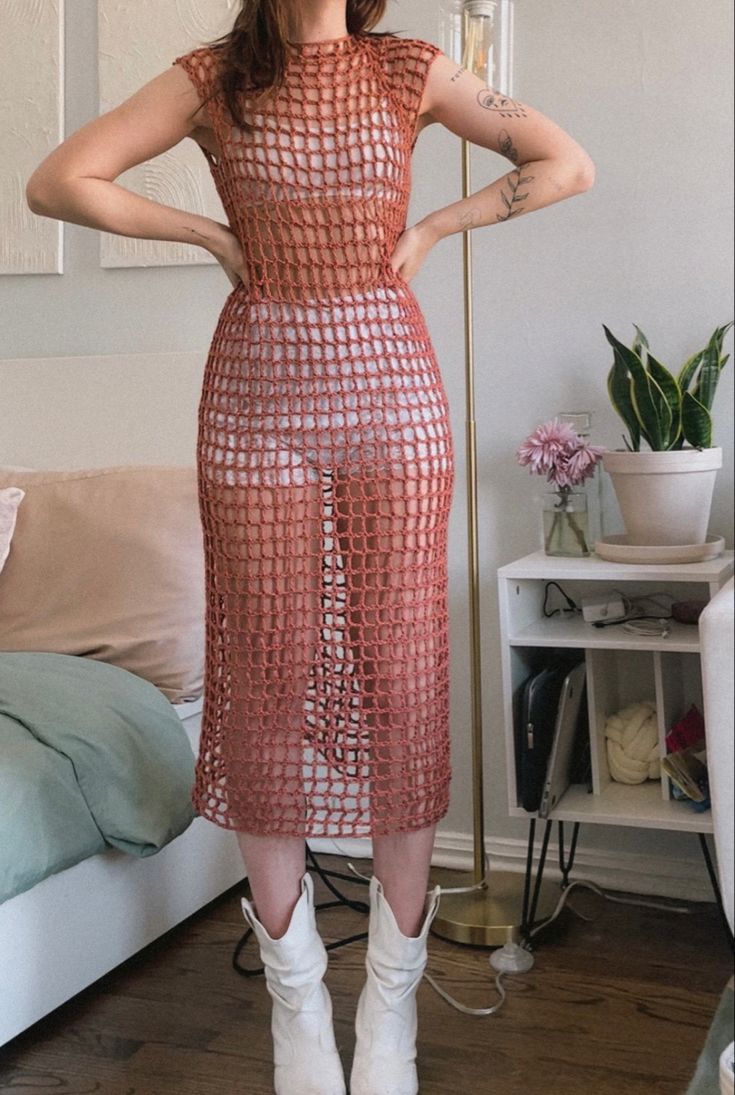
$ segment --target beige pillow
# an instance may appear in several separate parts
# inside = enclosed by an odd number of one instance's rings
[[[12,550],[0,577],[0,651],[34,650],[85,656],[116,664],[154,683],[172,703],[198,698],[203,692],[205,608],[203,540],[198,506],[196,468],[139,466],[63,471],[36,470],[21,472],[0,465],[0,488],[12,485],[26,492],[18,512]]]
[[[10,547],[16,525],[18,508],[25,494],[20,488],[13,486],[0,488],[0,571],[1,573],[10,551]]]

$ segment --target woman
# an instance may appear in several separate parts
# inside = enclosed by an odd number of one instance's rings
[[[436,824],[447,812],[449,788],[447,526],[454,485],[453,450],[445,388],[422,314],[409,284],[436,243],[448,235],[518,217],[588,189],[594,180],[591,159],[569,135],[530,106],[504,98],[427,42],[373,33],[388,0],[244,0],[231,34],[182,56],[123,104],[77,131],[41,164],[26,186],[29,204],[36,213],[136,238],[190,242],[205,248],[221,263],[233,286],[220,315],[208,356],[199,411],[197,464],[207,583],[205,703],[193,801],[201,815],[237,832],[254,899],[241,904],[259,942],[272,1004],[276,1092],[282,1095],[337,1095],[346,1091],[325,984],[326,952],[316,929],[311,878],[305,871],[305,837],[372,836],[375,849],[366,981],[358,1007],[351,1095],[408,1095],[416,1092],[416,991],[426,964],[426,938],[440,895],[427,889]],[[406,228],[411,153],[420,130],[433,122],[510,160],[514,169],[484,189]],[[135,195],[113,181],[124,171],[167,150],[188,135],[206,155],[227,215],[227,225]]]

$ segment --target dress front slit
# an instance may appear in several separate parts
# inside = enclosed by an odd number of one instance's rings
[[[417,297],[388,261],[405,226],[415,125],[427,72],[439,49],[418,39],[350,35],[296,47],[283,86],[265,106],[242,96],[252,133],[234,124],[219,92],[207,105],[221,153],[208,160],[230,224],[242,242],[248,277],[225,300],[209,349],[198,410],[197,479],[205,551],[206,651],[202,729],[192,797],[197,812],[221,826],[255,834],[312,837],[368,836],[426,828],[447,814],[450,778],[447,532],[454,485],[454,458],[446,391]],[[217,71],[216,48],[204,47],[178,58],[204,99],[210,94]]]

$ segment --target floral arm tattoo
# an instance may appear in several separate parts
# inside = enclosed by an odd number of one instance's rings
[[[499,145],[501,154],[512,161],[514,164],[518,165],[519,159],[519,154],[513,143],[512,138],[506,129],[502,129],[499,135]]]
[[[505,213],[497,215],[496,220],[500,222],[508,220],[514,215],[522,211],[521,203],[529,197],[529,192],[517,193],[520,186],[533,182],[534,176],[522,175],[521,165],[506,178],[506,189],[501,190],[501,198],[506,209]],[[506,118],[528,117],[522,104],[511,98],[500,94],[492,88],[485,88],[478,95],[478,102],[483,108],[497,113]],[[499,136],[501,153],[515,164],[519,165],[519,154],[507,129],[502,129]]]
[[[521,168],[516,168],[504,181],[509,193],[506,193],[506,189],[502,189],[500,193],[501,198],[506,208],[506,213],[495,216],[498,222],[507,221],[514,215],[523,211],[519,205],[529,197],[528,191],[519,194],[518,189],[521,185],[533,182],[535,176],[523,175]]]
[[[521,165],[507,177],[506,183],[509,190],[509,195],[503,189],[500,196],[506,208],[506,214],[496,216],[498,221],[504,221],[521,211],[520,204],[529,196],[528,192],[520,194],[517,192],[520,185],[532,182],[535,176],[521,175]],[[518,166],[519,155],[507,130],[502,130],[500,134],[500,152]]]
[[[569,178],[561,157],[541,157],[537,160],[524,160],[515,142],[519,133],[521,120],[528,118],[530,109],[521,102],[503,94],[491,87],[484,87],[478,92],[476,101],[481,109],[491,111],[500,118],[508,120],[508,127],[493,127],[495,135],[492,146],[514,165],[514,169],[481,191],[431,216],[432,228],[441,237],[458,230],[464,232],[477,227],[502,222],[547,205],[578,192],[577,182]],[[464,66],[455,71],[452,81],[459,80],[467,70]]]

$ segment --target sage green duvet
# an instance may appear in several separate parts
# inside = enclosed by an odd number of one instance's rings
[[[183,725],[172,705],[154,685],[124,669],[89,658],[41,652],[0,652],[0,903],[30,888],[42,879],[111,846],[138,857],[152,856],[187,828],[196,815],[190,799],[195,759]]]

